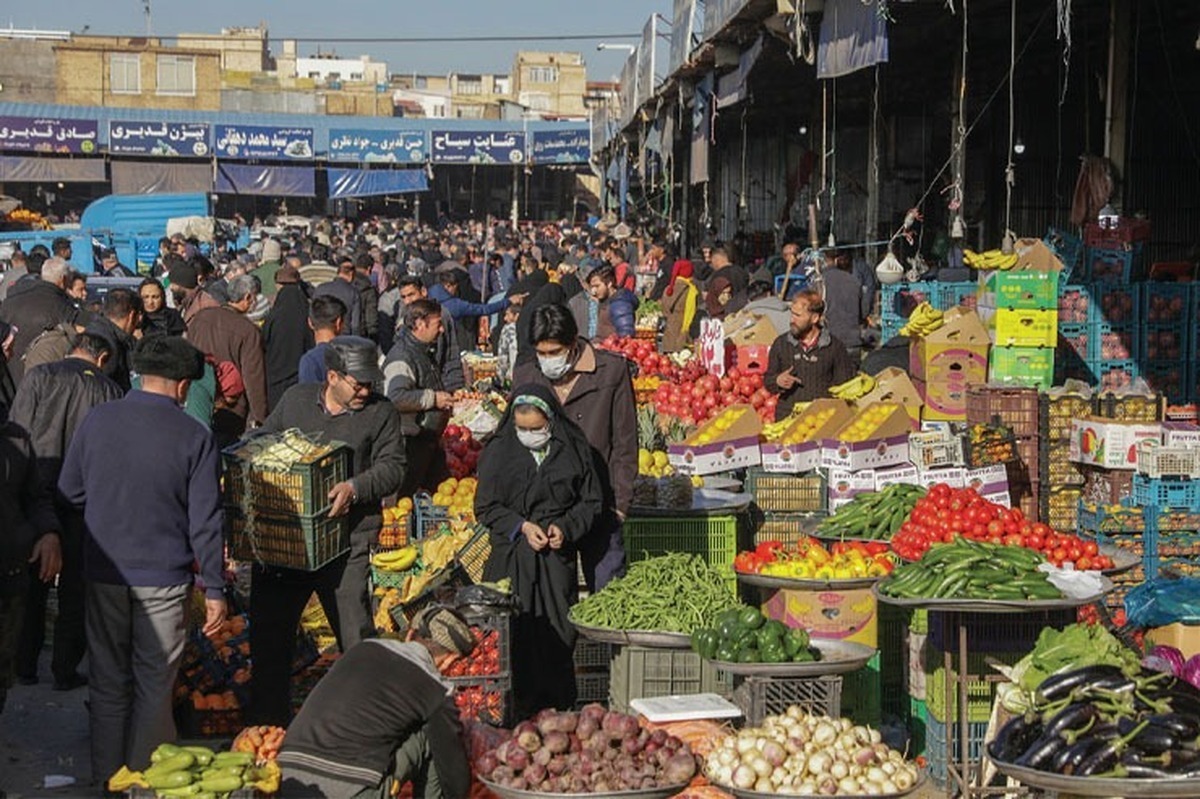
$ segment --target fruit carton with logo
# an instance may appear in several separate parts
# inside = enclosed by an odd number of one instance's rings
[[[1193,448],[1200,447],[1200,426],[1189,422],[1177,422],[1170,421],[1162,423],[1163,447],[1180,447]]]
[[[996,464],[977,468],[970,468],[965,470],[965,487],[974,489],[978,494],[985,497],[1008,492],[1009,485],[1008,480],[1008,470],[1006,464]]]
[[[916,483],[918,479],[918,468],[911,464],[903,464],[897,466],[874,470],[874,490],[879,492],[891,485],[898,484],[910,485]]]
[[[863,409],[850,421],[822,442],[821,463],[823,467],[855,471],[906,464],[909,460],[908,435],[915,425],[904,407],[898,403],[877,403]]]
[[[999,308],[980,305],[978,309],[979,316],[991,334],[994,345],[1002,347],[1056,347],[1058,331],[1058,309],[1050,310]]]
[[[974,311],[958,307],[945,312],[943,326],[927,336],[913,340],[910,346],[910,375],[924,403],[922,418],[932,420],[965,421],[967,386],[987,383],[988,351],[991,343],[988,332]]]
[[[988,270],[981,272],[978,300],[981,304],[999,308],[1030,309],[1040,310],[1056,308],[1058,299],[1058,281],[1063,265],[1054,253],[1043,241],[1036,239],[1023,239],[1016,242],[1015,249],[1018,256],[1017,264],[1011,270]]]
[[[1096,417],[1073,420],[1069,449],[1069,459],[1074,462],[1120,470],[1131,470],[1137,468],[1137,443],[1145,439],[1160,439],[1163,431],[1159,423],[1128,422]]]
[[[857,407],[863,407],[880,402],[897,402],[904,406],[915,423],[919,422],[923,403],[919,392],[907,373],[902,368],[890,367],[881,371],[875,376],[876,382],[875,388],[856,402]]]
[[[669,462],[680,474],[703,475],[759,465],[761,461],[759,437],[762,427],[761,420],[752,405],[734,405],[727,408],[700,428],[682,443],[669,445],[668,450]]]
[[[965,488],[967,471],[964,467],[941,467],[927,470],[918,468],[918,473],[914,484],[929,488],[938,483],[944,483],[952,488]]]
[[[828,506],[831,512],[850,502],[859,494],[875,491],[875,471],[870,469],[855,471],[844,469],[833,468],[826,471],[827,493]]]
[[[819,399],[812,402],[796,419],[777,441],[764,441],[761,445],[763,469],[770,472],[797,473],[812,470],[820,465],[821,441],[851,420],[855,413],[847,401],[835,399]]]

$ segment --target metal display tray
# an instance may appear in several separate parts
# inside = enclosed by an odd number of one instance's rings
[[[778,663],[736,663],[714,660],[710,661],[721,671],[740,676],[787,677],[811,677],[842,674],[859,670],[864,667],[876,653],[876,649],[856,642],[816,639],[811,639],[811,645],[821,653],[822,659],[818,661]]]

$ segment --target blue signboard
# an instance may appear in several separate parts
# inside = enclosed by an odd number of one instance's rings
[[[90,154],[98,151],[98,124],[96,120],[65,118],[43,118],[8,116],[0,116],[0,150]]]
[[[291,160],[311,160],[314,156],[314,137],[312,128],[283,128],[271,126],[231,125],[217,125],[215,132],[215,151],[220,158]]]
[[[587,163],[590,158],[590,131],[586,128],[575,128],[566,130],[537,132],[532,133],[532,148],[531,159],[534,164],[576,164]]]
[[[374,163],[424,163],[427,154],[426,137],[424,131],[345,129],[330,129],[329,140],[329,159]]]
[[[185,156],[204,157],[210,155],[209,124],[204,122],[124,121],[111,120],[109,124],[109,152],[114,153],[165,156]]]
[[[432,136],[431,160],[436,163],[459,164],[518,164],[524,162],[526,145],[525,134],[520,132],[455,131],[433,130]]]

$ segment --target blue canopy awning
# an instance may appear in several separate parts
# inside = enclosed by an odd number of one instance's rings
[[[227,194],[291,196],[315,196],[315,168],[310,166],[253,165],[218,162],[216,192]]]
[[[330,168],[327,170],[329,186],[329,198],[357,197],[422,192],[428,190],[428,179],[424,169],[362,169]]]

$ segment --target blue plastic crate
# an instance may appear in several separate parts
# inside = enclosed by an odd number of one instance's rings
[[[899,330],[907,321],[908,315],[921,301],[929,301],[932,305],[936,298],[935,283],[923,282],[899,283],[882,286],[880,311],[881,325],[881,339],[886,342],[899,334]]]
[[[978,290],[978,283],[971,281],[966,282],[936,282],[932,284],[934,291],[934,298],[931,302],[935,308],[944,311],[959,305],[964,305],[968,307],[975,307],[974,299]]]
[[[1194,291],[1189,283],[1147,282],[1139,286],[1140,307],[1141,321],[1146,324],[1181,325],[1187,320],[1191,311]]]
[[[1184,363],[1193,359],[1194,334],[1190,322],[1186,325],[1182,322],[1176,323],[1157,323],[1153,324],[1143,323],[1138,338],[1140,343],[1138,357],[1144,361],[1173,361]]]
[[[1157,506],[1161,508],[1181,508],[1200,511],[1200,482],[1186,478],[1153,478],[1140,473],[1133,476],[1132,499],[1136,504],[1146,506]]]
[[[1102,321],[1091,326],[1091,338],[1094,343],[1092,349],[1092,361],[1123,361],[1141,358],[1142,335],[1138,327],[1133,324],[1116,324]]]
[[[801,274],[794,274],[790,276],[784,275],[775,276],[774,291],[778,297],[782,292],[785,299],[789,298],[795,293],[808,287],[807,277]],[[783,292],[786,279],[787,285],[787,291]]]
[[[1058,349],[1068,348],[1074,356],[1070,359],[1086,362],[1098,359],[1098,342],[1094,334],[1094,326],[1086,324],[1070,323],[1060,323],[1058,328],[1059,338]]]
[[[1085,249],[1084,272],[1088,281],[1100,283],[1109,283],[1128,284],[1141,274],[1143,246],[1141,242],[1131,245],[1129,249],[1109,249],[1089,248]]]
[[[1043,240],[1063,264],[1063,270],[1060,276],[1060,280],[1064,281],[1070,278],[1077,271],[1082,259],[1085,247],[1084,240],[1080,237],[1051,226]]]
[[[1145,360],[1140,364],[1142,376],[1154,391],[1165,396],[1169,403],[1184,403],[1190,395],[1189,379],[1192,367],[1191,362],[1192,358],[1189,354],[1185,358]]]
[[[1060,281],[1058,308],[1058,320],[1060,324],[1091,324],[1100,320],[1099,305],[1094,295],[1092,287],[1087,284],[1067,284]]]
[[[938,721],[930,715],[925,719],[926,745],[925,749],[930,779],[939,787],[945,787],[948,780],[948,761],[958,762],[960,741],[955,741],[954,751],[949,751],[950,743],[946,724]],[[983,755],[985,738],[988,727],[987,722],[970,722],[965,733],[968,747],[968,758],[973,763],[979,763]],[[964,737],[964,733],[960,732],[958,738]]]
[[[1095,375],[1097,384],[1102,391],[1121,389],[1129,385],[1133,380],[1141,375],[1141,369],[1136,360],[1131,359],[1127,360],[1106,360],[1094,361],[1089,364],[1090,369]]]

